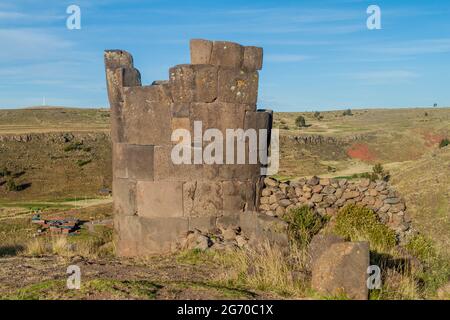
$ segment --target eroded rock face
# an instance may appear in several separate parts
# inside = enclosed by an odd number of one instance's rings
[[[263,52],[261,48],[244,46],[230,42],[195,39],[190,42],[191,64],[178,65],[170,68],[168,81],[155,81],[150,85],[142,85],[140,73],[134,66],[131,54],[121,50],[109,50],[104,52],[108,93],[111,109],[111,139],[113,143],[113,194],[119,255],[133,256],[167,252],[180,248],[182,243],[185,247],[205,249],[213,245],[207,239],[208,233],[217,231],[219,219],[227,218],[229,225],[243,225],[254,236],[268,236],[286,242],[282,236],[276,237],[267,229],[254,213],[259,202],[260,176],[260,164],[249,164],[249,150],[246,155],[244,164],[173,164],[171,153],[176,142],[172,141],[172,132],[177,129],[185,129],[194,137],[195,121],[201,121],[203,131],[210,128],[219,129],[225,138],[227,129],[270,129],[272,125],[272,112],[256,109],[259,76],[258,72],[262,67]],[[240,247],[248,241],[244,236],[229,229],[223,229],[222,237]],[[205,145],[193,142],[191,149],[192,155]],[[283,205],[290,206],[290,202],[284,200]]]

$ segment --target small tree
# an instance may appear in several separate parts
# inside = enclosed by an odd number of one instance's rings
[[[381,163],[378,163],[374,165],[372,169],[373,172],[371,176],[371,180],[375,181],[375,180],[379,179],[383,180],[388,181],[390,176],[389,172],[385,170]]]
[[[300,115],[300,116],[297,117],[295,121],[296,126],[302,128],[302,127],[306,127],[306,121],[304,117]]]
[[[436,103],[435,102],[433,106],[436,107],[439,105]]]
[[[450,140],[447,138],[443,139],[442,139],[439,145],[439,148],[443,148],[448,146],[449,144],[450,146]]]
[[[343,116],[353,116],[351,109],[348,109],[343,112]]]
[[[314,118],[316,118],[318,120],[322,120],[323,118],[323,116],[319,113],[321,112],[318,111],[314,112],[314,116],[313,114]]]

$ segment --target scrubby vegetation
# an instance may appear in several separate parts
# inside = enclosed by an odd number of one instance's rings
[[[30,256],[41,256],[51,254],[63,257],[81,256],[93,258],[113,256],[115,250],[112,237],[112,229],[98,226],[94,235],[83,229],[81,235],[70,237],[64,236],[42,237],[34,238],[27,243],[23,254]]]
[[[301,116],[298,116],[295,120],[295,122],[296,126],[300,128],[307,127],[305,117],[304,117],[300,115]]]
[[[353,116],[353,114],[351,110],[352,109],[348,109],[344,111],[342,115],[345,116]]]
[[[335,233],[351,241],[369,241],[372,249],[381,252],[391,250],[396,244],[395,232],[379,221],[375,213],[369,209],[355,205],[348,205],[341,209],[336,217],[334,229]]]
[[[291,209],[283,218],[289,225],[289,232],[290,238],[294,243],[296,245],[303,249],[308,245],[313,236],[319,232],[324,226],[326,219],[322,217],[306,206],[298,208]]]
[[[443,138],[439,144],[439,148],[443,148],[448,146],[449,144],[450,146],[450,140],[447,138],[444,139]]]

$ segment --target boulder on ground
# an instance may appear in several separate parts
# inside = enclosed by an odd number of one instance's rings
[[[312,288],[322,294],[329,296],[339,296],[344,295],[349,298],[359,300],[364,300],[368,299],[367,275],[367,269],[369,265],[369,246],[368,242],[344,242],[342,243],[336,243],[330,246],[329,249],[322,253],[313,266],[312,271]]]

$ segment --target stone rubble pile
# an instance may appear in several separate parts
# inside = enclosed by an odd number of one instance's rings
[[[308,206],[323,216],[327,215],[332,217],[336,215],[340,208],[350,204],[357,204],[368,208],[374,211],[379,217],[380,221],[393,228],[401,240],[410,229],[410,220],[407,215],[405,202],[398,193],[388,182],[380,180],[374,181],[367,179],[363,179],[359,181],[344,179],[340,179],[320,178],[315,176],[308,179],[304,178],[294,181],[290,181],[282,182],[270,177],[265,177],[259,205],[259,210],[268,215],[281,217],[290,210],[297,207]]]
[[[243,235],[241,229],[238,227],[234,228],[230,227],[228,228],[218,228],[212,232],[202,232],[201,230],[197,229],[188,232],[186,237],[181,245],[181,249],[192,250],[196,249],[204,251],[205,250],[214,250],[218,251],[227,250],[231,250],[244,247],[248,244],[249,239]]]

